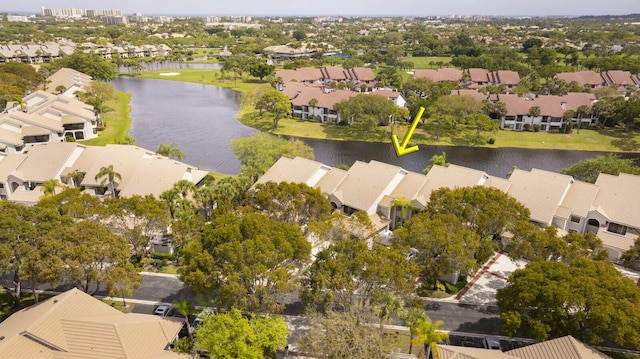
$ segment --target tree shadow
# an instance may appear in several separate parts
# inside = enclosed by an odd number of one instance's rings
[[[636,151],[640,150],[640,144],[636,139],[631,136],[630,136],[626,138],[621,138],[610,141],[612,145],[624,151]]]
[[[493,317],[491,318],[482,318],[476,322],[466,322],[462,323],[459,327],[455,329],[456,331],[474,333],[490,334],[494,334],[498,335],[501,334],[501,323],[499,317]]]

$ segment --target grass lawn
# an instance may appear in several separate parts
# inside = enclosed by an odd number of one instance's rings
[[[541,132],[517,132],[509,130],[500,130],[493,133],[481,133],[482,138],[492,137],[496,140],[494,145],[490,145],[483,141],[479,146],[486,147],[503,147],[541,149],[558,149],[615,152],[640,151],[640,132],[636,131],[628,134],[616,129],[598,131],[581,129],[579,134],[575,129],[572,134],[564,134]],[[280,120],[278,130],[273,130],[273,118],[271,114],[265,113],[261,116],[255,111],[246,111],[239,117],[242,123],[260,130],[282,135],[324,139],[382,142],[391,143],[391,126],[378,127],[372,130],[365,130],[356,126],[333,125],[288,118]],[[418,126],[411,139],[410,144],[423,144],[445,146],[475,146],[477,137],[475,128],[468,128],[454,132],[443,130],[439,140],[436,139],[437,130],[434,125],[427,124]],[[408,129],[408,124],[396,124],[393,129],[398,138],[402,139]]]
[[[158,270],[158,273],[171,274],[178,274],[178,267],[173,264],[167,264]]]
[[[443,62],[445,65],[450,63],[452,58],[450,57],[408,57],[406,60],[414,63],[414,69],[431,69],[436,68],[429,63],[431,62]]]
[[[233,79],[233,74],[227,73],[228,78],[224,80],[219,79],[220,70],[214,69],[165,69],[163,70],[145,71],[138,76],[141,78],[148,78],[195,83],[210,85],[227,88],[241,92],[245,92],[251,89],[263,87],[268,88],[271,84],[264,82],[260,82],[258,78],[247,76],[243,78],[238,78],[235,82]],[[170,73],[173,72],[178,73],[178,75],[172,76],[163,76],[162,73]]]
[[[91,140],[81,141],[82,144],[87,145],[94,145],[103,146],[111,143],[115,143],[117,139],[123,139],[127,134],[129,130],[131,122],[130,113],[130,108],[129,104],[131,95],[123,92],[116,92],[116,98],[109,102],[108,107],[114,110],[104,113],[106,126],[105,131],[100,132],[98,137]]]

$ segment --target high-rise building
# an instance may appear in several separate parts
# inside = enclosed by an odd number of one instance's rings
[[[42,7],[42,16],[54,16],[56,15],[56,11],[53,9]]]

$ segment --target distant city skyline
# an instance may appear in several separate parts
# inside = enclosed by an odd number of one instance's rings
[[[277,0],[266,1],[252,0],[215,1],[187,0],[178,1],[156,0],[116,0],[96,2],[89,2],[85,0],[22,0],[14,3],[0,5],[0,12],[40,13],[42,7],[55,9],[66,8],[89,9],[121,9],[127,16],[134,13],[172,15],[239,15],[262,16],[321,16],[325,15],[352,16],[415,16],[460,15],[527,16],[550,16],[617,15],[640,13],[640,3],[636,0],[543,0],[531,1],[501,0],[456,0],[440,1],[431,3],[417,0],[326,0],[317,2]]]

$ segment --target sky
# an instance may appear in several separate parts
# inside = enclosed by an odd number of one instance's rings
[[[16,1],[0,0],[0,12],[25,12],[40,13],[41,7],[51,8],[106,9],[121,9],[126,14],[141,13],[145,15],[242,15],[259,16],[288,15],[311,16],[330,15],[353,16],[417,16],[440,15],[476,15],[523,16],[567,15],[571,16],[588,15],[617,15],[635,13],[640,13],[640,0],[319,0],[315,1],[299,0],[116,0],[105,1],[71,0],[22,0]]]

